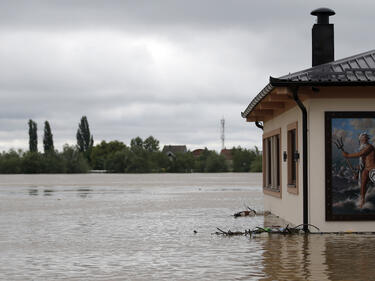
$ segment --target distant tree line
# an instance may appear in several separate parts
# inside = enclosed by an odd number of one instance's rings
[[[37,125],[33,120],[29,120],[29,151],[13,150],[0,153],[0,173],[85,173],[91,170],[104,170],[114,173],[157,173],[222,172],[262,172],[262,156],[257,147],[253,149],[246,149],[239,147],[231,149],[232,157],[230,161],[215,151],[204,149],[199,155],[195,155],[191,152],[179,153],[169,156],[160,150],[159,141],[151,135],[145,139],[138,137],[132,139],[129,146],[117,140],[108,142],[104,141],[94,146],[94,140],[89,127],[87,117],[83,115],[78,126],[76,136],[77,142],[76,146],[65,145],[61,152],[54,149],[53,136],[49,121],[44,122],[43,153],[38,151]]]

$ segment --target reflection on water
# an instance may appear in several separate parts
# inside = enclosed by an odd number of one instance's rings
[[[88,188],[79,188],[78,190],[77,188],[78,196],[82,198],[87,198],[90,193],[91,191],[92,193],[92,190]]]
[[[93,190],[89,188],[73,188],[75,189],[67,188],[63,188],[65,189],[60,189],[56,190],[52,189],[41,189],[41,191],[43,194],[43,196],[51,196],[57,191],[60,193],[64,193],[65,196],[67,194],[65,193],[71,192],[76,193],[78,197],[83,198],[87,198],[89,195]],[[36,188],[30,188],[32,189],[27,189],[27,194],[31,196],[38,196],[39,194],[39,190]]]
[[[31,189],[28,189],[28,194],[31,196],[37,196],[38,194],[38,189],[33,188],[29,188]]]
[[[54,191],[55,190],[49,189],[44,189],[43,191],[43,195],[46,196],[51,196]]]
[[[309,235],[283,236],[277,235],[273,235],[261,241],[264,249],[262,265],[265,277],[261,280],[363,280],[374,280],[375,272],[373,261],[375,261],[374,244],[375,240],[374,236],[349,234],[341,235],[324,235],[313,234]]]
[[[373,280],[375,275],[375,267],[371,264],[375,259],[375,237],[370,235],[302,235],[286,236],[273,234],[255,238],[243,237],[225,237],[210,235],[219,227],[223,229],[242,230],[258,226],[283,225],[283,221],[274,217],[242,217],[235,219],[231,215],[247,206],[262,210],[261,176],[252,174],[193,174],[189,175],[103,175],[13,176],[1,176],[0,195],[0,280],[244,280]]]

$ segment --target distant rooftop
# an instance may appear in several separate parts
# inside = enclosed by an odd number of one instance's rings
[[[187,151],[187,149],[186,145],[165,145],[163,148],[162,152],[167,153],[171,152],[171,153],[175,154],[178,153],[186,153]]]

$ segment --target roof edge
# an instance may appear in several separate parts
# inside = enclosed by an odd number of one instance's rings
[[[267,96],[274,88],[274,86],[269,83],[260,91],[260,93],[256,96],[254,98],[245,110],[246,111],[242,112],[241,113],[242,118],[246,118],[249,114],[261,100]]]
[[[278,78],[270,77],[270,82],[269,84],[275,87],[282,86],[335,86],[375,86],[375,81],[294,81],[287,79],[282,79]]]

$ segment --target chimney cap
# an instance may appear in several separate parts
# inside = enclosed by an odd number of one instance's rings
[[[321,8],[316,9],[311,12],[311,15],[318,16],[323,15],[330,16],[335,15],[335,12],[331,9],[323,7]]]
[[[335,13],[332,9],[321,7],[323,8],[320,8],[316,9],[311,12],[311,15],[317,16],[317,24],[329,24],[329,16],[335,15]]]

